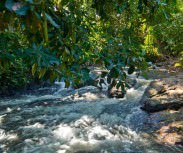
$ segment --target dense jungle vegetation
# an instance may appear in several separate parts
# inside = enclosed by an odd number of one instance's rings
[[[64,79],[68,87],[71,81],[76,86],[81,82],[89,80],[89,65],[99,65],[104,67],[110,71],[102,76],[108,75],[108,82],[110,83],[112,78],[119,79],[118,87],[124,90],[126,83],[126,73],[124,70],[127,66],[129,75],[135,71],[140,71],[148,68],[148,61],[157,62],[163,60],[170,56],[179,58],[175,66],[183,67],[183,17],[183,2],[180,0],[1,0],[0,5],[0,94],[7,94],[12,90],[26,88],[26,86],[32,82],[44,81],[49,80],[53,82],[57,79]]]

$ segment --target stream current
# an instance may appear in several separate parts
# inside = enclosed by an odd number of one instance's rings
[[[138,79],[135,87],[128,90],[125,98],[121,99],[109,98],[104,94],[99,96],[86,91],[82,96],[72,95],[73,90],[62,88],[53,94],[31,95],[33,94],[18,96],[20,97],[9,99],[0,99],[0,153],[173,153],[182,152],[178,148],[174,148],[170,146],[161,144],[155,141],[155,140],[151,134],[153,128],[148,123],[149,114],[141,110],[139,102],[146,88],[150,82],[144,79]],[[84,88],[84,90],[90,91],[91,88],[96,89],[93,87],[89,86]]]

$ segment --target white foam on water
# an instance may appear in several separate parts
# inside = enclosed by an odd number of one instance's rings
[[[68,94],[66,97],[57,95],[33,96],[25,96],[22,98],[16,100],[16,102],[12,100],[4,101],[4,103],[17,104],[16,109],[12,108],[12,110],[0,116],[0,141],[1,143],[0,148],[7,152],[20,153],[75,153],[81,151],[97,153],[120,153],[121,151],[126,152],[155,152],[160,150],[160,147],[150,140],[143,137],[141,133],[136,130],[134,126],[136,123],[139,127],[140,118],[141,116],[143,122],[143,114],[139,107],[138,102],[143,94],[143,93],[149,82],[144,80],[138,80],[140,85],[130,89],[127,92],[126,98],[120,99],[110,99],[106,97],[98,98],[95,94],[87,92],[79,96],[75,95],[75,98],[70,97],[70,102],[64,103],[62,104],[64,98],[68,99]],[[23,107],[22,104],[28,104],[35,101],[43,101],[49,99],[50,105],[46,106],[33,104],[28,107]],[[54,98],[60,98],[60,103],[54,103]]]
[[[6,133],[5,130],[0,129],[0,142],[5,141],[9,141],[18,139],[18,136],[16,134]]]

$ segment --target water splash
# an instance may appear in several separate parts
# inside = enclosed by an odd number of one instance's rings
[[[89,92],[91,89],[96,90],[95,88],[87,87],[73,91],[66,90],[58,91],[62,94],[38,96],[25,95],[16,99],[0,100],[0,105],[6,108],[1,111],[0,118],[0,152],[25,153],[39,152],[52,153],[80,153],[84,152],[101,153],[140,152],[146,153],[165,152],[169,152],[169,148],[159,144],[153,140],[153,138],[144,133],[143,127],[149,115],[139,109],[139,101],[143,93],[149,82],[143,79],[139,79],[136,86],[127,91],[126,97],[122,99],[110,99],[105,96],[100,96],[95,92]],[[7,107],[12,110],[8,112]],[[177,152],[177,150],[170,150],[173,152]]]

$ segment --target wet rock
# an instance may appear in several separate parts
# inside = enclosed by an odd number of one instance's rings
[[[152,81],[144,93],[144,94],[140,102],[142,106],[141,109],[151,113],[147,121],[147,126],[150,126],[152,130],[151,132],[152,132],[158,142],[161,143],[167,144],[172,146],[172,148],[182,147],[183,141],[183,120],[182,122],[183,114],[183,75],[180,71],[180,73],[174,73],[169,71],[168,68],[164,67],[159,67],[159,68],[153,71],[152,71],[148,74],[149,78],[153,79],[157,79],[154,81]]]
[[[96,100],[102,98],[104,98],[106,96],[105,93],[104,93],[98,88],[94,86],[84,86],[86,87],[82,87],[78,89],[71,91],[69,94],[65,93],[67,95],[62,95],[66,98],[63,98],[63,100],[67,100],[82,101],[82,100],[86,101],[89,100],[87,101]]]
[[[109,98],[114,98],[112,97],[119,98],[124,98],[124,97],[126,93],[125,87],[124,90],[121,90],[121,88],[117,88],[117,84],[118,80],[114,80],[116,81],[111,81],[113,82],[109,85],[108,90],[108,94]],[[137,83],[137,82],[136,78],[129,78],[131,77],[127,78],[126,83],[128,84],[129,88],[130,88],[134,87]]]
[[[74,90],[72,94],[76,94],[76,93],[80,95],[80,96],[84,94],[89,92],[90,93],[95,93],[96,94],[100,92],[100,89],[96,88],[98,87],[92,86],[87,86]]]
[[[108,71],[104,69],[99,67],[100,68],[94,67],[90,67],[92,68],[88,68],[90,69],[89,78],[88,80],[84,80],[80,82],[77,86],[74,87],[76,88],[80,88],[86,86],[97,86],[98,82],[98,80],[97,79],[103,75],[105,75],[103,74],[107,75]]]
[[[121,90],[121,88],[118,89],[116,83],[117,85],[117,80],[113,80],[111,84],[109,85],[108,90],[108,97],[111,98],[115,97],[116,98],[123,98],[125,96],[126,92]]]
[[[158,130],[156,132],[156,137],[158,141],[168,144],[175,145],[173,144],[177,145],[181,145],[183,142],[183,122],[181,121],[177,122],[174,122],[169,124],[165,126],[163,126]]]
[[[137,83],[137,82],[136,78],[127,78],[127,80],[126,81],[130,88],[134,87]]]
[[[171,82],[175,80],[166,79],[168,80],[159,80],[151,82],[149,86],[146,90],[140,102],[142,105],[142,107],[141,108],[146,111],[151,113],[159,111],[168,110],[166,109],[176,110],[181,109],[179,108],[183,107],[183,87],[177,85],[176,86],[174,82]]]
[[[158,81],[152,81],[146,90],[142,98],[141,102],[143,103],[147,98],[152,97],[160,93],[162,93],[166,92],[167,88],[168,87],[164,84],[162,83],[164,82]]]
[[[125,92],[120,90],[121,89],[116,89],[115,87],[109,90],[108,91],[108,97],[111,98],[115,98],[113,97],[118,98],[124,98],[125,94]]]
[[[156,101],[157,102],[153,103],[154,101],[148,100],[150,101],[146,101],[143,107],[141,107],[141,109],[151,113],[165,110],[167,109],[176,110],[181,109],[179,108],[183,107],[183,102],[181,101],[174,102],[170,103],[160,104],[160,101]]]

